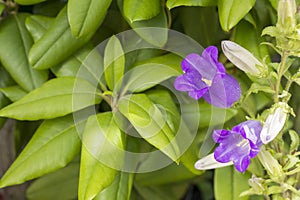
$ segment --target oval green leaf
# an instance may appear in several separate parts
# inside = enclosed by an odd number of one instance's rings
[[[132,22],[144,20],[148,20],[156,16],[160,13],[161,8],[161,4],[160,0],[150,0],[152,1],[146,0],[124,0],[124,6],[123,8],[125,17],[132,23]]]
[[[123,151],[119,151],[125,148],[125,143],[124,134],[120,130],[115,122],[114,123],[113,115],[110,111],[105,113],[101,113],[97,115],[94,115],[89,118],[84,131],[83,138],[83,142],[81,156],[80,176],[79,181],[79,187],[78,196],[79,200],[90,200],[92,199],[105,188],[109,186],[114,180],[117,173],[117,170],[108,166],[111,165],[121,167],[123,164]],[[109,164],[105,163],[109,161]]]
[[[43,175],[63,167],[72,160],[75,156],[79,154],[81,141],[79,135],[78,130],[82,131],[87,119],[83,119],[74,121],[72,114],[64,117],[44,121],[37,130],[32,138],[25,148],[6,172],[0,181],[0,187],[3,187],[22,183],[28,180],[39,177]]]
[[[123,79],[124,79],[124,90],[127,90],[133,92],[139,92],[144,91],[158,84],[163,81],[168,79],[171,77],[180,75],[180,73],[172,68],[163,64],[155,63],[145,63],[133,68],[133,69],[126,73],[126,74]]]
[[[28,93],[21,88],[22,87],[16,86],[9,86],[11,87],[0,88],[0,92],[1,92],[8,98],[13,102],[14,102],[20,99],[26,95]]]
[[[67,8],[65,6],[58,15],[55,20],[50,26],[46,33],[34,44],[30,50],[28,57],[30,62],[34,68],[39,69],[47,69],[53,67],[61,62],[71,55],[75,52],[86,43],[87,43],[94,33],[90,32],[87,36],[76,38],[72,35],[68,20],[67,12]]]
[[[110,199],[123,200],[130,200],[131,193],[133,182],[134,174],[132,174],[124,172],[118,172],[112,184],[106,188],[100,193],[96,196],[94,200],[106,200]]]
[[[249,172],[241,173],[235,170],[233,166],[229,166],[227,167],[219,168],[215,170],[214,179],[214,186],[215,196],[216,200],[248,200],[248,196],[240,197],[240,194],[249,188],[248,180],[250,179],[251,175]]]
[[[219,19],[220,19],[221,26],[224,31],[228,31],[234,27],[252,8],[257,0],[246,0],[242,1],[238,0],[218,0]]]
[[[39,40],[44,34],[48,29],[54,21],[54,18],[52,18],[44,16],[37,15],[28,16],[25,22],[26,27],[30,33],[32,37],[35,42]]]
[[[166,6],[170,9],[180,6],[215,6],[217,5],[217,1],[215,0],[167,0]]]
[[[42,200],[65,199],[76,199],[77,197],[79,170],[79,163],[73,162],[66,167],[44,176],[38,179],[31,184],[30,185],[26,192],[26,196],[28,200],[39,200],[44,199]]]
[[[120,112],[128,119],[142,137],[149,143],[158,149],[169,157],[173,160],[177,162],[179,157],[180,151],[176,141],[174,133],[165,120],[163,115],[158,107],[144,94],[132,94],[124,97],[120,99],[118,107]]]
[[[16,82],[26,91],[30,91],[40,86],[46,81],[48,77],[48,73],[45,71],[38,71],[32,68],[32,67],[29,63],[27,58],[29,50],[31,47],[33,42],[25,26],[25,19],[30,15],[26,14],[17,14],[19,15],[14,15],[5,20],[1,25],[0,30],[0,59],[2,63],[5,68]]]
[[[99,103],[102,99],[96,94],[101,92],[88,82],[82,79],[70,77],[65,77],[63,78],[59,78],[53,79],[47,82],[39,88],[29,93],[21,99],[0,110],[0,116],[13,118],[21,120],[30,120],[49,119],[62,116],[89,106]]]
[[[90,33],[94,33],[98,28],[101,24],[104,19],[106,12],[110,5],[112,0],[69,0],[68,3],[68,17],[72,33],[75,37],[80,37],[89,35]]]
[[[16,3],[22,5],[31,5],[46,1],[47,0],[15,0]]]

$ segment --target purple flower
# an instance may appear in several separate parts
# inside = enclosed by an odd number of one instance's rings
[[[189,96],[197,100],[202,97],[209,103],[213,105],[218,107],[225,108],[229,107],[240,98],[241,94],[241,90],[239,84],[236,79],[226,73],[226,71],[222,63],[218,62],[218,50],[215,46],[210,46],[203,51],[202,56],[194,53],[188,55],[181,63],[184,74],[177,77],[174,84],[175,88],[180,91],[188,91]]]
[[[233,161],[235,168],[240,172],[244,172],[250,164],[250,159],[254,157],[259,153],[262,142],[260,138],[260,134],[262,129],[260,122],[255,120],[251,120],[241,123],[234,127],[233,127],[231,131],[225,130],[215,130],[213,134],[213,138],[216,143],[219,143],[219,146],[215,149],[214,153],[214,157],[218,162],[225,163]]]

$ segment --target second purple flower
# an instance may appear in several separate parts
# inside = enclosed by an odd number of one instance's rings
[[[184,74],[176,78],[174,85],[177,90],[182,91],[187,91],[189,94],[189,96],[197,100],[202,97],[209,103],[217,107],[225,108],[229,107],[240,98],[241,94],[240,86],[236,79],[226,73],[226,71],[222,63],[218,62],[218,50],[215,46],[210,46],[203,51],[202,56],[194,53],[188,55],[181,63]]]

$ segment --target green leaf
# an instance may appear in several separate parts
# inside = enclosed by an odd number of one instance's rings
[[[12,87],[0,88],[0,91],[8,98],[13,102],[14,102],[20,99],[28,93],[21,88],[22,87],[16,86],[10,86]]]
[[[36,42],[41,38],[51,25],[54,21],[54,18],[43,16],[37,15],[33,15],[26,18],[25,25],[26,27],[30,33],[34,41]]]
[[[86,125],[83,136],[83,143],[81,156],[81,160],[79,184],[79,189],[78,196],[79,200],[84,199],[88,200],[92,199],[100,192],[105,188],[109,186],[113,181],[115,177],[117,172],[117,168],[121,168],[123,165],[123,151],[120,151],[125,148],[124,134],[120,130],[117,125],[114,121],[113,116],[111,112],[107,112],[106,113],[102,113],[90,117]]]
[[[275,26],[269,26],[265,28],[264,28],[261,35],[264,36],[264,35],[268,35],[272,37],[276,37],[280,36],[281,33],[280,32]]]
[[[188,170],[181,164],[180,165],[172,164],[171,165],[156,171],[145,173],[139,173],[136,175],[135,182],[140,185],[146,186],[168,184],[170,184],[182,181],[188,180],[195,177],[196,175],[192,173]]]
[[[106,12],[110,5],[112,0],[83,0],[85,1],[79,0],[69,0],[68,3],[68,17],[72,33],[75,37],[83,37],[95,32],[101,24],[105,18]]]
[[[58,64],[78,50],[82,46],[87,43],[94,33],[90,32],[89,34],[79,38],[75,38],[72,34],[69,26],[67,13],[67,9],[65,6],[58,15],[55,20],[50,26],[46,33],[34,44],[30,50],[28,57],[30,62],[34,68],[39,69],[46,69],[54,66]]]
[[[299,136],[296,131],[292,130],[289,130],[289,134],[291,139],[291,142],[289,150],[291,152],[297,151],[297,150],[299,146],[300,141]]]
[[[247,200],[248,198],[247,196],[241,197],[239,197],[242,192],[248,189],[249,189],[248,181],[251,176],[251,174],[247,172],[243,173],[245,174],[239,172],[235,170],[233,166],[229,166],[227,167],[219,168],[215,170],[214,182],[214,186],[215,196],[216,200]]]
[[[142,137],[148,142],[168,156],[173,160],[177,162],[179,157],[180,151],[178,146],[174,138],[174,133],[167,123],[163,115],[158,107],[144,94],[132,94],[124,97],[120,99],[118,107],[120,112],[128,119]]]
[[[112,184],[106,188],[99,194],[96,196],[94,200],[106,200],[110,199],[121,200],[129,200],[130,198],[132,187],[133,182],[134,174],[132,174],[124,172],[118,172]]]
[[[31,5],[46,1],[47,0],[15,0],[16,3],[22,5]]]
[[[63,167],[72,160],[75,156],[79,154],[81,141],[79,136],[82,131],[86,121],[86,119],[79,119],[75,121],[72,115],[69,115],[64,117],[44,121],[37,130],[30,141],[18,157],[6,172],[0,182],[0,187],[3,187],[22,183],[28,180],[39,177],[43,175]]]
[[[76,199],[77,197],[79,170],[79,163],[73,162],[66,167],[44,176],[38,179],[31,184],[30,185],[26,192],[27,199],[32,200],[39,200],[44,199],[42,200],[65,199]]]
[[[0,15],[1,15],[5,8],[6,7],[5,4],[4,4],[0,2]]]
[[[0,116],[13,118],[21,120],[29,120],[48,119],[63,116],[70,113],[95,104],[101,102],[101,98],[96,94],[101,92],[88,82],[82,79],[69,77],[59,78],[53,79],[47,82],[42,86],[29,93],[18,101],[0,110]]]
[[[124,14],[127,19],[132,23],[132,22],[144,20],[148,20],[156,16],[160,13],[161,7],[161,2],[158,0],[151,0],[153,1],[145,0],[124,0],[124,5],[123,10],[124,8]]]
[[[112,36],[109,40],[105,49],[104,56],[104,73],[107,85],[112,91],[117,84],[120,80],[121,80],[124,73],[125,63],[125,58],[123,50],[121,44],[119,40],[116,36]]]
[[[180,6],[215,6],[217,5],[217,1],[215,0],[167,0],[166,6],[170,9]]]
[[[218,16],[217,12],[216,11],[216,7],[182,7],[184,8],[180,8],[180,21],[181,21],[184,32],[186,34],[194,39],[198,42],[203,46],[206,46],[215,45],[219,43],[220,34],[221,32],[219,27]],[[194,18],[198,20],[190,20]],[[210,23],[207,23],[208,19]],[[215,0],[213,1],[216,2]]]
[[[221,26],[224,31],[228,31],[232,28],[251,10],[254,5],[256,1],[257,0],[242,0],[244,1],[238,0],[218,0],[219,19],[220,19]]]
[[[126,74],[123,79],[124,81],[124,90],[130,91],[133,92],[139,92],[144,91],[158,84],[163,81],[168,79],[171,77],[180,75],[180,73],[172,68],[163,64],[155,63],[145,63],[133,68],[133,69],[126,73]]]
[[[167,41],[168,37],[168,26],[167,17],[165,12],[162,8],[161,11],[157,16],[152,18],[148,20],[137,21],[133,22],[128,21],[129,24],[140,37],[150,44],[151,44],[157,47],[161,47],[165,45]],[[124,16],[123,9],[123,0],[118,0],[119,7]]]
[[[30,91],[38,87],[47,80],[49,74],[45,71],[39,71],[32,69],[32,67],[29,63],[27,58],[29,50],[32,44],[32,40],[30,36],[25,27],[25,19],[30,15],[26,14],[19,14],[17,15],[13,15],[7,19],[1,24],[0,31],[0,59],[2,63],[5,68],[16,82],[26,91]]]

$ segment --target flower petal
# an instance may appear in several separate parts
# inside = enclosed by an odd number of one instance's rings
[[[228,137],[231,133],[230,131],[226,130],[215,130],[212,135],[213,139],[216,143],[220,143],[221,142]]]
[[[261,123],[259,121],[255,120],[248,120],[232,128],[232,131],[239,132],[244,138],[249,140],[254,144],[257,146],[261,146],[262,144],[262,142],[260,138],[260,134],[262,129]]]
[[[227,74],[222,78],[219,74],[214,79],[212,84],[210,88],[209,86],[209,91],[203,96],[206,101],[211,104],[217,107],[223,108],[227,108],[229,107],[240,98],[241,94],[241,89],[239,84],[236,79],[231,76]]]
[[[245,172],[249,165],[250,164],[250,160],[249,156],[244,156],[246,157],[238,157],[238,158],[233,160],[234,165],[236,169],[240,172]]]
[[[218,74],[225,75],[226,71],[222,63],[218,62],[218,51],[217,47],[213,46],[210,46],[208,47],[203,51],[202,56],[204,59],[210,62],[210,64],[216,66]]]
[[[210,154],[202,158],[196,162],[194,166],[195,166],[196,169],[201,170],[205,170],[218,168],[228,166],[233,164],[233,162],[221,163],[215,160],[213,152],[212,154]]]

